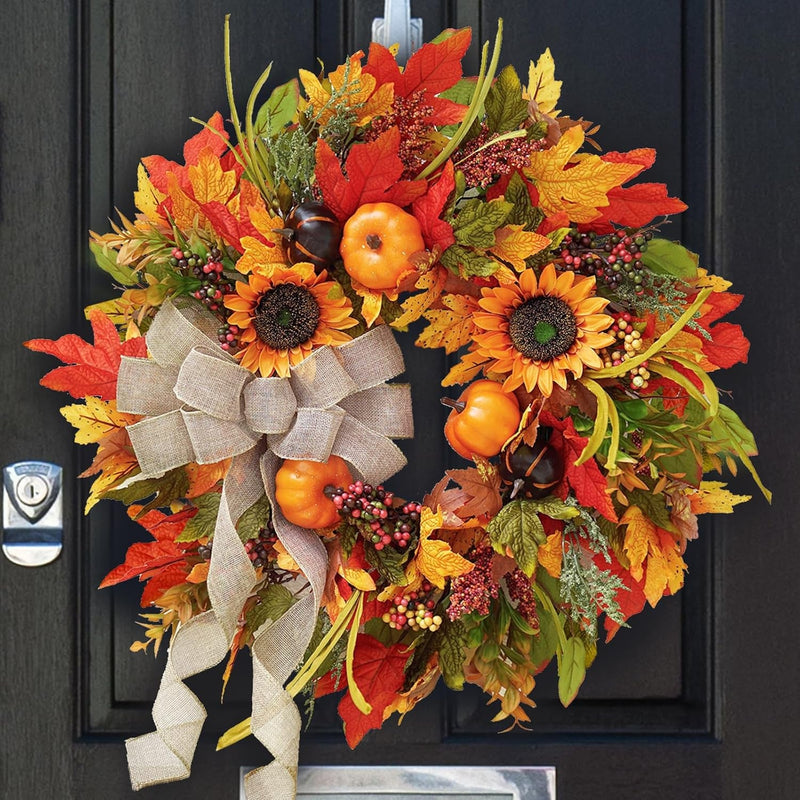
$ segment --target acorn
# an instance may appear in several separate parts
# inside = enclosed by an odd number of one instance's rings
[[[510,498],[521,496],[532,499],[540,499],[549,495],[562,478],[564,470],[561,454],[549,443],[551,428],[540,426],[533,446],[522,443],[514,450],[506,449],[501,454],[499,469],[502,479],[513,486]]]
[[[322,203],[314,202],[308,202],[295,206],[286,221],[287,227],[282,231],[288,247],[289,259],[292,264],[300,262],[309,262],[320,268],[329,268],[339,257],[339,246],[342,235],[342,227],[331,210]]]

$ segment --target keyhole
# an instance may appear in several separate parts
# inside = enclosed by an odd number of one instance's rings
[[[33,500],[34,499],[36,495],[36,491],[33,485],[29,485],[28,489],[28,493],[31,500]]]

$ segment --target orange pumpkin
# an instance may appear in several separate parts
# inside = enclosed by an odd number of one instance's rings
[[[276,501],[287,520],[301,527],[312,529],[334,527],[339,521],[339,515],[333,501],[323,492],[327,486],[346,487],[354,482],[352,476],[345,462],[339,457],[332,454],[326,463],[307,460],[285,460],[276,474]]]
[[[488,458],[496,455],[501,451],[503,444],[517,431],[521,418],[521,414],[518,401],[515,395],[504,391],[501,384],[495,381],[482,379],[474,382],[463,392],[457,402],[445,397],[441,402],[453,408],[445,425],[444,432],[451,447],[464,458],[471,459],[473,454]]]
[[[420,226],[415,217],[403,211],[400,207],[390,203],[363,204],[345,223],[340,247],[340,251],[346,271],[355,280],[371,290],[389,290],[397,288],[401,276],[416,269],[408,259],[413,253],[426,249]]]

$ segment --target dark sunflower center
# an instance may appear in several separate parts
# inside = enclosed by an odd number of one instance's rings
[[[307,288],[293,284],[281,284],[266,292],[258,302],[254,312],[253,325],[260,340],[275,350],[288,350],[305,342],[316,332],[320,319],[320,308],[315,298]]]
[[[509,321],[509,335],[516,349],[525,356],[538,361],[549,361],[569,350],[577,335],[577,325],[574,314],[567,302],[556,297],[546,296],[539,296],[530,299],[513,312]]]

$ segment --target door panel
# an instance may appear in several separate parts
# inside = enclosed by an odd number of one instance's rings
[[[508,0],[412,3],[412,14],[423,17],[426,39],[447,26],[472,25],[476,43],[493,36],[498,15],[506,20],[502,63],[513,63],[524,79],[529,59],[550,46],[564,87],[560,108],[603,124],[595,138],[608,150],[655,146],[660,158],[643,180],[665,181],[691,208],[667,230],[736,280],[750,295],[739,318],[754,340],[754,364],[733,374],[737,408],[752,425],[764,449],[767,481],[785,493],[768,518],[759,499],[729,520],[705,527],[686,555],[690,570],[685,591],[640,615],[600,652],[578,700],[566,711],[557,702],[554,675],[540,676],[531,731],[497,735],[481,692],[437,693],[422,703],[399,729],[392,720],[351,753],[343,741],[333,699],[319,702],[301,747],[301,763],[556,764],[560,797],[750,797],[769,780],[773,797],[790,797],[800,785],[797,765],[777,767],[798,697],[796,687],[778,687],[779,668],[766,657],[776,630],[761,625],[766,612],[746,600],[763,594],[771,610],[790,600],[778,577],[790,575],[791,559],[769,559],[776,578],[742,591],[753,578],[746,536],[764,526],[763,536],[790,546],[788,521],[781,527],[780,508],[792,489],[777,465],[786,459],[785,430],[777,422],[788,400],[767,400],[768,417],[754,384],[782,371],[779,342],[796,345],[788,304],[768,330],[759,316],[768,290],[791,301],[798,291],[778,263],[767,280],[732,262],[730,241],[746,230],[749,252],[761,252],[763,240],[749,222],[752,206],[730,176],[744,169],[763,130],[737,126],[749,102],[767,116],[778,94],[761,94],[742,71],[753,21],[743,3],[727,2],[724,24],[715,2],[533,4]],[[98,582],[142,533],[115,504],[101,503],[87,520],[81,513],[87,487],[74,477],[89,462],[70,445],[70,431],[56,411],[66,400],[35,385],[52,361],[16,347],[17,340],[83,329],[81,307],[114,294],[103,273],[88,267],[85,230],[104,230],[114,207],[130,215],[138,158],[153,152],[180,160],[181,143],[198,129],[189,119],[226,109],[222,59],[222,19],[232,13],[233,77],[239,105],[268,60],[275,62],[271,83],[282,82],[320,57],[330,69],[348,52],[367,47],[372,17],[383,15],[379,0],[294,0],[290,3],[210,2],[189,5],[171,0],[152,6],[106,0],[73,0],[43,16],[27,4],[6,3],[7,24],[20,30],[2,89],[2,242],[13,259],[6,318],[12,344],[3,350],[5,383],[0,439],[3,464],[28,457],[56,461],[65,467],[65,555],[39,571],[0,565],[3,667],[3,724],[18,735],[3,738],[2,797],[130,797],[121,738],[151,729],[149,711],[165,659],[128,652],[137,637],[138,587],[125,585],[97,592]],[[249,667],[241,657],[223,706],[219,706],[220,668],[189,680],[210,712],[190,781],[147,790],[147,797],[234,796],[239,765],[264,763],[265,751],[251,741],[214,755],[215,736],[249,713]],[[445,359],[439,352],[419,350],[407,336],[403,345],[414,394],[416,439],[403,445],[413,465],[391,481],[398,494],[419,496],[455,462],[440,433],[446,412],[437,403]],[[775,220],[766,178],[751,164],[745,175],[764,219]],[[758,21],[761,50],[792,27],[786,11]],[[772,172],[790,188],[799,176],[774,154]],[[23,766],[35,751],[43,768],[30,771]],[[476,72],[478,47],[473,43],[466,66]],[[774,718],[762,706],[785,699]],[[749,769],[748,754],[763,767]],[[798,123],[797,108],[784,111]]]

